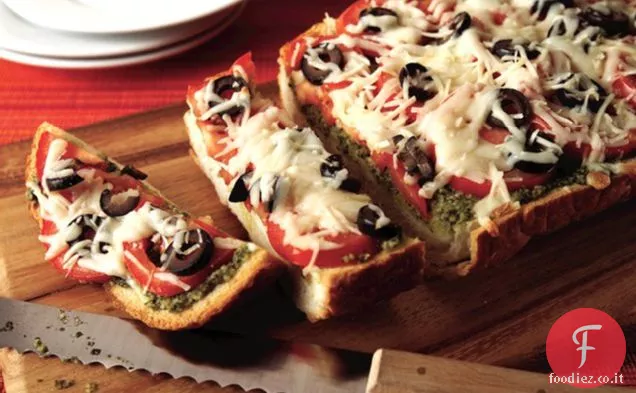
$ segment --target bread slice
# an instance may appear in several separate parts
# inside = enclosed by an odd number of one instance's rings
[[[326,18],[281,47],[278,60],[279,66],[278,82],[280,90],[280,99],[284,106],[296,119],[302,118],[314,128],[327,148],[343,155],[348,167],[365,180],[366,190],[390,217],[415,236],[425,240],[432,273],[449,276],[463,276],[475,269],[499,264],[513,256],[534,236],[552,232],[569,224],[595,214],[613,205],[634,197],[636,177],[635,170],[636,158],[602,167],[579,175],[578,180],[570,184],[556,187],[538,198],[519,206],[505,205],[491,213],[489,222],[483,226],[475,219],[454,227],[451,236],[438,231],[414,209],[396,189],[387,175],[378,170],[374,162],[368,158],[369,150],[353,138],[359,131],[349,128],[331,115],[330,100],[304,78],[295,77],[286,60],[296,56],[294,45],[300,39],[334,35],[335,20]]]
[[[393,296],[420,283],[424,275],[426,266],[423,243],[416,239],[404,239],[398,246],[387,251],[382,251],[364,262],[339,267],[302,269],[292,263],[288,263],[292,283],[294,300],[299,308],[306,314],[309,320],[315,321],[342,314],[356,311],[363,307]],[[201,123],[193,112],[193,103],[189,102],[191,109],[183,116],[190,140],[193,158],[213,184],[219,197],[237,217],[248,232],[252,240],[272,253],[277,254],[269,240],[266,229],[266,223],[262,222],[258,215],[251,212],[241,203],[228,203],[230,188],[218,174],[221,168],[217,162],[209,156]],[[211,81],[228,74],[222,73],[205,79]],[[252,94],[256,94],[254,86],[250,86]]]
[[[149,300],[153,300],[156,305],[162,299],[146,292],[132,280],[124,281],[118,278],[103,285],[107,293],[117,307],[151,327],[167,330],[175,330],[199,327],[229,308],[241,298],[243,294],[266,284],[276,278],[284,270],[284,265],[265,251],[251,244],[245,243],[250,251],[241,263],[237,263],[235,268],[223,270],[223,280],[209,285],[208,290],[199,294],[200,299],[190,301],[191,305],[174,311],[153,306]],[[40,141],[43,134],[49,133],[80,148],[79,158],[85,163],[111,162],[121,170],[123,166],[74,136],[48,123],[43,123],[38,129],[34,137],[32,149],[26,164],[26,182],[38,181],[35,165]],[[159,191],[144,180],[141,185],[147,192],[164,200],[167,208],[183,213],[175,204],[163,197]],[[29,210],[41,229],[43,223],[38,203],[35,199],[28,202]],[[212,219],[202,218],[206,222],[212,225]],[[222,269],[212,272],[211,277]],[[194,287],[190,292],[196,291],[198,287]]]

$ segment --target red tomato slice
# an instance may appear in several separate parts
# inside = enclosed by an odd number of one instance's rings
[[[370,3],[368,0],[358,0],[352,4],[337,18],[336,23],[336,28],[337,34],[341,34],[346,32],[345,27],[348,25],[357,23],[359,19],[359,15],[361,11],[368,7]],[[384,1],[378,1],[376,6],[381,6]]]
[[[63,260],[65,252],[68,250],[68,245],[56,256],[49,262],[59,271],[69,278],[85,283],[106,283],[110,278],[109,276],[80,266],[76,264],[65,269]],[[40,234],[45,235],[51,235],[57,232],[59,230],[54,223],[48,220],[43,220]],[[45,247],[48,251],[49,246],[45,242]]]
[[[342,259],[346,256],[351,254],[358,255],[366,253],[372,255],[378,252],[379,248],[378,242],[369,236],[352,233],[343,233],[333,236],[327,236],[325,239],[343,245],[339,248],[319,251],[315,261],[314,265],[318,267],[325,268],[342,266],[347,264]],[[274,250],[284,259],[296,265],[302,266],[306,266],[312,261],[313,250],[303,250],[296,248],[291,245],[286,245],[283,241],[285,234],[284,230],[279,226],[271,221],[267,221],[267,231],[269,240]]]
[[[504,143],[506,137],[510,135],[509,131],[501,128],[497,128],[483,127],[479,132],[480,137],[485,140],[493,144],[498,145]]]
[[[298,38],[293,41],[287,44],[288,49],[286,52],[286,56],[283,60],[286,68],[287,73],[289,73],[293,70],[299,70],[301,66],[301,62],[303,55],[307,49],[307,42],[302,38]]]
[[[504,13],[500,11],[495,11],[491,14],[492,20],[496,25],[502,25],[505,20],[507,17],[508,16]]]
[[[256,80],[256,68],[252,58],[252,52],[247,52],[236,60],[233,64],[233,66],[238,66],[242,67],[246,74],[248,79],[247,81],[248,83]]]
[[[51,142],[57,138],[54,135],[48,132],[46,132],[41,135],[38,145],[38,150],[36,154],[36,159],[35,166],[38,179],[42,179],[43,171]],[[62,154],[61,159],[77,157],[78,148],[74,145],[70,143],[67,143],[66,151]]]
[[[630,76],[621,75],[615,79],[612,86],[615,93],[619,98],[623,98],[627,99],[632,108],[636,109],[636,75],[628,75]]]
[[[398,161],[397,169],[395,168],[392,155],[388,153],[376,153],[372,155],[374,161],[380,170],[388,169],[392,179],[393,185],[397,187],[401,195],[414,207],[415,207],[423,218],[427,218],[429,214],[428,204],[427,200],[419,195],[419,190],[420,188],[418,184],[409,185],[404,182],[404,178],[406,171],[403,164]]]
[[[504,179],[509,191],[515,191],[524,188],[530,188],[544,184],[549,180],[553,173],[549,172],[544,174],[531,174],[514,169],[504,174]],[[454,176],[450,181],[449,184],[452,188],[463,193],[481,198],[486,197],[489,193],[492,185],[490,180],[486,180],[482,183],[478,183],[466,178]]]
[[[611,159],[620,159],[620,158],[633,156],[633,155],[636,150],[636,129],[631,129],[628,137],[628,141],[626,144],[619,146],[611,146],[606,148],[605,153],[606,158]]]
[[[150,241],[148,238],[134,242],[126,242],[123,246],[125,251],[124,256],[124,261],[127,268],[134,280],[153,294],[168,297],[177,295],[186,291],[182,287],[167,281],[160,280],[154,275],[160,271],[156,265],[150,260],[146,252]],[[192,288],[200,284],[211,274],[214,269],[219,267],[231,260],[234,250],[216,248],[210,261],[207,267],[192,275],[188,276],[177,276],[167,272],[164,274],[169,274],[178,280]],[[215,237],[219,232],[210,230],[210,226],[206,225],[201,225],[201,222],[195,221],[197,225],[210,234],[211,237]]]

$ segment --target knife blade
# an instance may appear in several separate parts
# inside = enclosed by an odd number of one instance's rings
[[[221,386],[238,385],[245,390],[259,389],[269,393],[315,392],[320,393],[356,393],[365,391],[372,355],[325,348],[316,345],[278,341],[262,337],[243,337],[223,332],[195,331],[165,332],[151,329],[140,323],[107,316],[75,311],[66,311],[47,306],[8,299],[0,297],[0,347],[10,347],[21,353],[32,352],[86,364],[99,363],[107,368],[122,366],[129,370],[144,370],[153,374],[165,373],[175,378],[189,377],[198,382],[213,381]]]
[[[72,359],[84,364],[99,363],[107,367],[122,366],[130,370],[144,370],[153,374],[166,373],[176,378],[189,377],[198,382],[213,381],[221,386],[236,385],[247,391],[256,389],[270,393],[418,393],[425,392],[448,393],[524,393],[533,392],[574,393],[580,392],[580,388],[562,384],[551,384],[547,375],[509,369],[418,354],[380,349],[372,355],[326,348],[316,345],[276,341],[267,338],[245,337],[219,332],[198,331],[164,332],[150,329],[139,323],[106,316],[73,311],[65,311],[46,306],[0,298],[0,347],[11,347],[20,352],[36,352],[43,356],[56,356],[62,359]],[[620,393],[626,389],[610,387],[599,387],[594,390],[599,393]]]

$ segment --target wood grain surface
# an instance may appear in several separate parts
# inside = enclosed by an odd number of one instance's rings
[[[540,374],[454,360],[444,359],[437,357],[390,350],[379,350],[374,354],[368,386],[369,393],[523,393],[533,392],[568,393],[579,393],[582,389],[565,384],[554,384],[544,375]],[[594,393],[619,393],[624,390],[616,387],[604,386],[595,389]]]
[[[435,280],[360,313],[312,324],[303,320],[279,287],[275,287],[210,324],[209,328],[244,333],[265,333],[274,337],[369,352],[382,348],[407,350],[490,364],[528,368],[540,363],[548,329],[560,315],[577,307],[593,307],[606,311],[624,325],[636,324],[636,272],[633,267],[636,260],[636,203],[628,202],[597,216],[548,236],[535,239],[515,258],[502,266],[453,281]],[[237,236],[245,236],[239,224],[218,201],[211,185],[187,155],[188,147],[181,116],[186,107],[178,105],[147,113],[74,130],[75,134],[119,161],[135,165],[149,174],[149,181],[164,192],[166,196],[196,215],[211,214],[220,227]],[[28,214],[24,198],[24,159],[29,149],[29,143],[0,146],[0,295],[73,309],[118,315],[97,286],[80,286],[64,278],[43,260],[43,246],[38,242],[36,225]],[[30,370],[46,369],[52,374],[71,369],[55,360],[40,360],[33,356],[20,356],[6,351],[0,354],[9,393],[26,391],[23,386],[37,387],[38,373]],[[172,382],[141,375],[138,392],[159,392]],[[121,378],[119,371],[102,369],[98,366],[88,368],[96,382],[102,383]],[[127,381],[137,378],[136,374],[123,378]]]

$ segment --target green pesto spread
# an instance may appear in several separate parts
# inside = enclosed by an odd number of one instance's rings
[[[189,308],[213,291],[217,286],[229,281],[233,278],[244,262],[248,260],[253,251],[249,251],[249,245],[245,244],[235,250],[231,261],[215,270],[207,279],[196,287],[186,292],[170,297],[164,297],[153,294],[149,292],[145,294],[147,306],[156,311],[169,311],[175,313],[181,312]],[[124,280],[114,280],[116,284],[122,286],[129,286]]]
[[[539,185],[532,188],[522,189],[512,192],[511,197],[513,200],[518,201],[523,204],[530,202],[548,194],[550,192],[556,189],[563,187],[577,184],[580,185],[586,185],[587,183],[586,179],[588,172],[587,168],[581,167],[574,172],[568,175],[559,177],[543,185]]]
[[[479,198],[453,190],[450,186],[445,186],[435,192],[430,203],[430,218],[429,225],[434,233],[452,234],[455,226],[463,224],[472,221],[474,217],[473,207]]]
[[[353,141],[344,130],[337,126],[328,124],[324,119],[318,106],[306,105],[302,109],[309,122],[319,133],[322,137],[337,145],[342,153],[350,155],[359,161],[366,161],[379,184],[392,192],[394,201],[403,209],[410,211],[411,215],[419,216],[419,212],[405,200],[393,185],[389,174],[378,170],[371,160],[370,153],[367,147]],[[454,190],[447,185],[436,192],[430,202],[430,216],[428,225],[433,232],[448,235],[453,233],[456,226],[472,221],[474,217],[473,207],[479,198]],[[544,196],[556,189],[566,186],[577,184],[586,185],[587,168],[579,168],[572,172],[560,175],[555,179],[545,184],[511,192],[511,199],[524,204]]]

